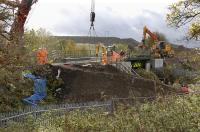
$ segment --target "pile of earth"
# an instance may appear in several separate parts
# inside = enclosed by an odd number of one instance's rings
[[[134,96],[139,97],[143,96],[144,97],[155,96],[156,92],[155,85],[154,81],[145,79],[135,78],[134,77],[119,71],[114,67],[109,65],[105,66],[99,65],[90,65],[86,66],[74,65],[69,65],[65,66],[53,66],[52,69],[54,78],[57,74],[59,69],[61,69],[60,79],[61,78],[64,84],[61,88],[60,88],[62,92],[62,99],[67,100],[74,101],[76,102],[102,100],[111,98],[116,97],[124,98],[128,97],[132,97]]]

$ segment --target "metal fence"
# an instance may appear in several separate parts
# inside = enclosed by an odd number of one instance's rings
[[[96,51],[94,50],[75,50],[63,52],[58,50],[55,50],[51,51],[51,52],[49,56],[50,59],[55,60],[65,58],[71,57],[72,58],[88,57],[95,57],[96,55]]]
[[[128,59],[142,57],[143,57],[147,58],[145,57],[149,58],[150,56],[150,50],[140,49],[139,49],[132,51],[128,51],[126,54],[126,56]]]
[[[193,78],[199,76],[200,74],[200,72],[194,71],[190,71],[183,69],[176,69],[178,68],[174,69],[173,68],[172,73],[176,76],[181,76]]]
[[[67,112],[74,110],[82,110],[80,111],[89,110],[95,110],[105,112],[113,113],[113,111],[117,110],[117,106],[120,104],[128,105],[129,106],[133,106],[137,107],[146,102],[152,102],[160,98],[159,97],[154,96],[150,97],[142,97],[122,98],[112,98],[112,100],[100,102],[96,102],[78,103],[69,104],[49,105],[33,107],[28,107],[25,109],[18,111],[1,114],[0,115],[0,128],[5,128],[11,126],[15,123],[22,125],[26,124],[28,118],[31,117],[33,124],[28,123],[34,128],[35,124],[39,124],[39,126],[43,126],[43,127],[47,128],[53,124],[58,121],[58,119],[65,117],[68,113]],[[176,96],[169,95],[167,96],[161,97],[160,99],[164,101],[170,100],[174,98],[181,97],[186,100],[191,94],[200,94],[200,91],[189,94],[176,94]]]
[[[130,62],[116,62],[116,68],[120,70],[121,71],[134,76],[140,77],[139,73],[138,75],[137,73],[134,69],[133,70],[131,64],[128,63]]]
[[[95,57],[96,55],[96,51],[94,50],[76,50],[74,51],[69,51],[64,53],[64,56],[67,57],[79,58],[82,57]]]
[[[65,115],[66,113],[67,112],[73,110],[80,110],[97,109],[97,110],[101,109],[102,111],[111,112],[112,112],[112,101],[107,101],[103,102],[93,102],[81,103],[65,104],[55,105],[37,106],[31,106],[19,111],[12,112],[0,114],[0,127],[5,127],[9,126],[10,123],[17,123],[22,124],[26,122],[27,118],[31,116],[34,120],[36,120],[40,118],[42,114],[49,113],[49,112],[55,116],[53,117],[60,117]],[[42,122],[43,125],[45,123],[45,126],[47,126],[53,123],[54,119],[53,121],[49,115],[49,117],[44,119]],[[51,121],[50,123],[49,121],[50,119]],[[48,120],[48,123],[45,122],[47,122]]]
[[[26,123],[30,123],[31,127],[36,127],[36,125],[42,126],[46,128],[47,128],[56,122],[58,118],[62,118],[62,117],[66,116],[67,112],[74,110],[82,110],[80,111],[89,110],[97,110],[97,111],[113,113],[114,110],[116,110],[118,104],[124,104],[134,106],[136,106],[147,101],[151,101],[155,99],[157,97],[136,97],[132,98],[112,98],[112,99],[108,101],[98,102],[76,103],[68,104],[48,105],[40,106],[29,106],[22,110],[17,111],[13,112],[3,113],[0,114],[0,128],[4,128],[9,127],[15,123],[17,123],[17,125],[21,125],[27,128]],[[30,117],[33,123],[27,122],[28,119],[29,121],[29,117]]]

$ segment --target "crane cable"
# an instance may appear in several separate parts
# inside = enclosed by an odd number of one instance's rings
[[[90,22],[91,22],[88,34],[88,36],[92,37],[94,35],[95,38],[97,35],[96,33],[94,24],[95,20],[95,14],[96,16],[95,11],[95,0],[90,1],[92,2],[91,5],[91,9],[90,18]],[[92,33],[93,31],[93,35]]]

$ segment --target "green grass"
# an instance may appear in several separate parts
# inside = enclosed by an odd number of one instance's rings
[[[26,130],[30,129],[36,132],[43,131],[69,131],[92,132],[96,131],[111,132],[115,131],[124,132],[157,132],[155,131],[164,132],[198,132],[200,129],[200,95],[187,95],[189,96],[180,97],[176,96],[165,99],[163,98],[159,98],[153,102],[149,102],[139,105],[141,106],[135,107],[126,105],[122,105],[118,104],[113,114],[109,114],[104,112],[95,110],[82,111],[76,110],[78,111],[72,111],[67,113],[61,118],[56,117],[53,113],[48,113],[44,115],[39,119],[33,122],[30,119],[24,127],[20,127],[20,125],[9,125],[12,126],[5,129],[0,129],[0,131],[12,130],[13,131]],[[45,119],[45,120],[50,118],[54,123],[47,127],[40,125],[39,121],[40,122]]]

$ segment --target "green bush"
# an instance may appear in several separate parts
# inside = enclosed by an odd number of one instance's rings
[[[147,71],[143,69],[137,69],[136,72],[142,77],[146,79],[155,80],[153,81],[159,82],[160,82],[160,81],[156,74],[150,71]]]
[[[76,131],[134,131],[138,132],[145,131],[143,132],[166,131],[170,132],[177,131],[190,131],[194,132],[199,130],[200,126],[199,122],[200,120],[199,116],[200,110],[200,95],[193,95],[190,97],[174,97],[167,99],[163,99],[161,98],[151,103],[146,103],[138,107],[128,107],[123,105],[118,107],[117,111],[115,111],[114,115],[106,115],[102,113],[80,112],[78,111],[69,113],[66,118],[66,129]]]

